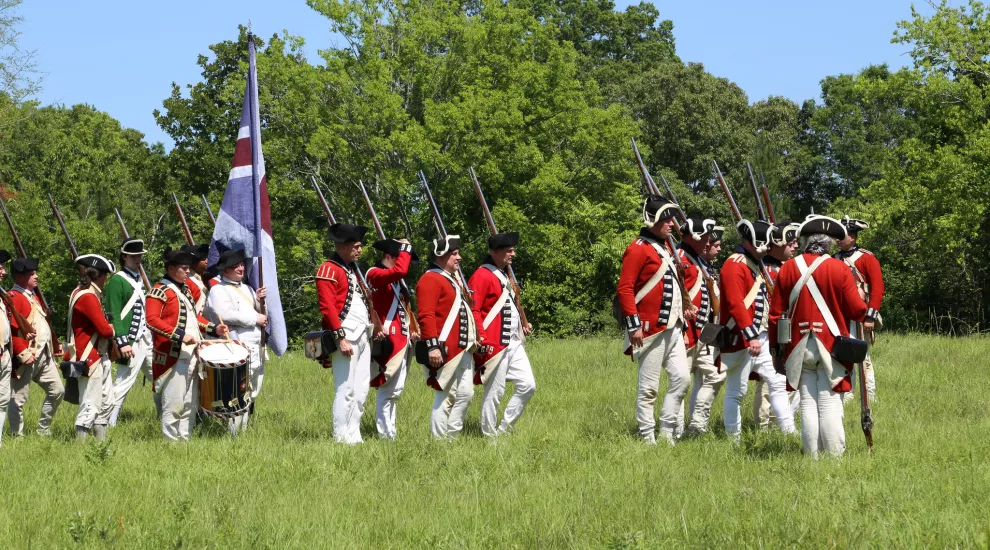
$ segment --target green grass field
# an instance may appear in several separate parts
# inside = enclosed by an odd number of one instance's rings
[[[672,448],[643,446],[635,437],[634,408],[636,370],[612,340],[533,341],[529,348],[539,387],[515,434],[493,442],[482,438],[478,427],[479,391],[463,437],[453,442],[434,442],[428,438],[428,416],[432,397],[418,370],[411,374],[400,407],[399,442],[377,441],[372,421],[373,391],[362,427],[368,443],[354,448],[334,444],[330,437],[331,373],[296,355],[269,364],[259,415],[250,434],[234,440],[216,430],[198,429],[194,440],[183,445],[164,442],[157,429],[148,388],[137,387],[107,445],[73,443],[74,405],[64,404],[56,419],[55,438],[45,440],[33,434],[42,392],[34,385],[28,416],[30,435],[19,441],[5,437],[0,454],[0,546],[5,548],[110,547],[252,548],[569,547],[642,548],[671,547],[986,547],[990,534],[990,429],[988,400],[990,340],[885,335],[875,349],[880,400],[874,405],[876,449],[869,457],[859,426],[858,404],[846,406],[847,452],[843,459],[805,459],[795,438],[751,432],[751,408],[743,405],[748,429],[739,448],[721,438],[721,395],[713,419],[719,431]]]

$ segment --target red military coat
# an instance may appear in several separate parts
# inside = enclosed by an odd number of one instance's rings
[[[720,275],[720,323],[727,327],[731,325],[731,338],[729,346],[721,349],[721,353],[732,353],[747,348],[750,341],[758,339],[761,326],[765,325],[766,317],[769,312],[769,297],[766,283],[758,272],[759,262],[750,256],[742,247],[738,247],[733,255],[728,258],[722,267]],[[747,307],[745,301],[760,281],[752,304]]]
[[[705,265],[705,260],[697,255],[689,246],[682,244],[678,249],[678,256],[683,267],[684,277],[684,285],[690,296],[692,304],[698,308],[696,319],[687,323],[685,330],[685,341],[687,350],[693,348],[698,342],[702,329],[708,321],[712,313],[712,300],[706,280],[708,276]]]
[[[8,293],[15,308],[35,329],[36,334],[40,325],[47,322],[45,318],[47,311],[34,294],[29,295],[21,291],[18,287],[14,287]],[[30,354],[31,342],[22,337],[21,329],[14,318],[12,312],[10,313],[12,332],[11,339],[12,351],[22,363]],[[51,334],[52,341],[49,347],[50,351],[54,352],[54,343],[57,335]],[[16,368],[13,374],[16,378]]]
[[[868,295],[868,307],[866,318],[874,320],[878,318],[884,295],[885,289],[880,262],[872,252],[857,246],[850,250],[839,252],[835,257],[855,267],[854,280]]]
[[[479,370],[479,376],[476,382],[480,382],[488,364],[495,358],[495,363],[508,346],[511,336],[511,319],[515,296],[512,284],[507,274],[496,266],[491,258],[487,258],[483,264],[472,274],[468,285],[474,301],[472,312],[481,337],[481,353],[476,353],[474,357],[476,366]],[[516,311],[517,330],[522,330],[520,314]]]
[[[322,317],[321,327],[325,330],[338,331],[342,329],[342,322],[346,318],[356,294],[356,289],[352,289],[350,283],[350,268],[345,266],[343,259],[335,253],[332,258],[321,265],[316,274],[316,283],[318,302]]]
[[[72,356],[67,349],[62,360],[71,361],[84,361],[90,366],[100,360],[101,356],[107,352],[107,344],[114,338],[114,330],[112,326],[106,319],[100,300],[101,290],[94,285],[91,292],[86,292],[77,298],[71,311],[71,328],[74,341],[74,351]],[[94,346],[86,357],[80,356],[94,338]],[[83,290],[75,289],[70,298],[70,303]]]
[[[182,346],[182,341],[190,322],[196,322],[201,333],[216,336],[216,325],[190,309],[169,285],[176,287],[191,305],[195,306],[195,300],[189,286],[175,282],[166,277],[152,288],[146,299],[146,309],[147,323],[153,338],[153,378],[157,380],[178,362]]]
[[[806,347],[812,334],[824,347],[827,352],[822,358],[833,382],[834,391],[847,391],[851,389],[848,375],[851,365],[843,364],[845,371],[837,371],[837,376],[833,376],[831,353],[835,339],[809,288],[813,280],[828,310],[832,315],[841,336],[849,336],[850,321],[862,321],[867,309],[865,302],[860,298],[849,268],[841,261],[829,258],[818,267],[807,284],[799,293],[791,322],[791,341],[785,348],[787,378],[790,386],[797,389]],[[781,317],[789,308],[790,293],[802,276],[796,259],[801,257],[808,267],[817,259],[816,255],[806,253],[784,263],[779,272],[770,311],[770,344],[777,346],[777,325]]]
[[[407,299],[401,292],[399,283],[408,273],[411,263],[411,254],[403,248],[399,253],[393,268],[387,268],[380,263],[366,271],[366,278],[371,290],[372,305],[383,325],[388,339],[392,344],[392,354],[387,357],[373,357],[383,370],[391,360],[404,356],[409,344],[409,321],[406,317]]]
[[[617,289],[618,300],[624,320],[624,327],[630,331],[641,328],[645,337],[662,332],[675,324],[678,319],[670,319],[675,289],[676,266],[677,260],[665,243],[659,243],[654,235],[644,228],[637,239],[632,242],[624,252],[621,271]],[[660,253],[664,253],[669,262],[661,281],[637,303],[636,295],[659,270],[665,263]],[[631,346],[626,345],[625,354],[632,354]],[[662,252],[657,251],[658,246]]]
[[[442,342],[440,338],[442,328],[452,310],[457,294],[455,278],[435,265],[419,279],[416,289],[418,301],[418,318],[422,338],[428,349],[443,349],[448,364],[473,344],[473,335],[469,335],[473,328],[473,322],[469,319],[471,315],[466,296],[462,294],[459,307],[449,333]]]

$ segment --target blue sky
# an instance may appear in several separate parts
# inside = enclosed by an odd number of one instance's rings
[[[44,74],[41,102],[66,104],[88,103],[111,114],[127,126],[144,132],[149,142],[161,141],[171,148],[171,140],[156,126],[152,113],[169,94],[172,81],[183,85],[200,80],[197,56],[208,52],[208,45],[235,37],[237,26],[251,20],[255,33],[266,38],[284,29],[307,40],[307,57],[318,61],[317,50],[336,45],[324,18],[308,8],[303,0],[175,0],[166,4],[136,0],[72,1],[26,0],[22,6],[22,48],[36,50],[37,65]],[[889,44],[897,21],[910,17],[910,0],[834,0],[830,2],[767,0],[748,2],[737,0],[707,0],[683,1],[654,0],[663,19],[673,19],[677,50],[682,60],[704,63],[709,72],[736,82],[746,91],[751,102],[776,94],[798,101],[819,96],[819,82],[824,76],[855,72],[869,64],[886,62],[895,68],[911,63],[904,46]],[[924,14],[932,11],[923,3],[919,4]],[[619,0],[622,8],[630,2]]]

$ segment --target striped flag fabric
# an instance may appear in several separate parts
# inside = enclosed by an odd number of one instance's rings
[[[248,33],[249,69],[241,119],[231,168],[221,208],[217,218],[209,253],[209,264],[214,265],[223,251],[243,248],[247,257],[247,280],[255,290],[262,284],[267,288],[268,346],[277,356],[281,356],[287,349],[287,332],[279,293],[267,182],[261,142],[256,63],[253,36]]]

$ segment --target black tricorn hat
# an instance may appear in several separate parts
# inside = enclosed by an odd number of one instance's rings
[[[120,253],[131,255],[142,255],[146,253],[143,240],[135,238],[129,238],[124,240],[120,249]]]
[[[723,226],[714,226],[710,231],[710,243],[717,243],[721,241],[724,235],[725,229]]]
[[[336,243],[341,244],[349,242],[363,242],[364,237],[368,230],[366,226],[339,223],[331,225],[329,229],[329,239]]]
[[[95,254],[86,254],[78,257],[75,261],[76,264],[89,268],[93,268],[102,273],[113,273],[116,269],[113,262],[102,256]]]
[[[509,232],[505,233],[500,233],[490,236],[488,240],[488,250],[496,250],[504,248],[508,248],[517,246],[520,236],[518,232]]]
[[[169,248],[165,250],[162,257],[166,266],[175,265],[193,265],[197,260],[195,256],[189,252],[181,250],[174,250]]]
[[[432,242],[431,252],[434,257],[442,256],[460,248],[461,242],[459,235],[446,235],[448,236],[435,239]]]
[[[644,223],[647,227],[651,227],[661,220],[672,218],[675,214],[678,208],[677,204],[661,196],[655,195],[650,195],[646,197],[643,208],[643,217]]]
[[[238,249],[228,250],[223,252],[219,257],[219,259],[216,265],[216,269],[222,272],[225,269],[231,268],[245,261],[246,259],[246,254],[244,249],[240,248]]]
[[[716,227],[716,221],[712,219],[707,219],[695,216],[687,219],[685,223],[680,228],[683,238],[699,241],[706,235],[710,234],[712,230]]]
[[[844,225],[837,220],[826,216],[811,214],[806,219],[800,226],[798,233],[798,237],[803,237],[816,234],[822,234],[839,240],[844,239],[847,235],[847,231]]]
[[[785,246],[790,242],[797,240],[798,236],[797,234],[800,226],[787,220],[784,220],[779,223],[775,224],[771,236],[771,244],[778,246]]]
[[[0,249],[0,264],[4,264],[6,263],[13,257],[11,253],[8,251]]]
[[[863,230],[870,228],[870,225],[865,221],[857,219],[851,219],[848,215],[843,217],[840,223],[844,226],[848,233],[854,235]]]
[[[180,248],[180,251],[191,254],[197,262],[208,259],[209,253],[209,245],[205,244],[196,245],[186,245]]]
[[[23,274],[38,270],[39,263],[37,259],[25,257],[26,258],[18,258],[13,261],[12,266],[12,271],[16,274]]]
[[[762,253],[767,251],[771,242],[771,233],[774,228],[772,224],[764,220],[751,221],[743,219],[736,226],[737,231],[741,238],[754,246],[758,252]]]
[[[383,253],[394,257],[398,257],[401,251],[405,251],[409,253],[413,262],[417,262],[419,259],[415,252],[414,252],[411,244],[405,244],[398,241],[399,240],[388,238],[390,239],[378,240],[372,246]]]

